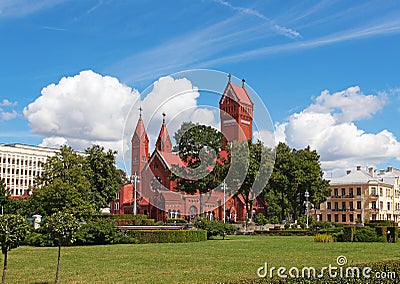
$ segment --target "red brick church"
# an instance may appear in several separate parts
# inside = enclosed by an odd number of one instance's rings
[[[163,122],[153,152],[149,155],[149,141],[141,114],[142,109],[131,141],[131,175],[138,175],[140,182],[136,183],[137,195],[137,214],[144,214],[157,221],[169,218],[181,218],[192,219],[200,215],[223,221],[224,215],[223,209],[224,197],[223,191],[218,191],[211,194],[186,194],[175,190],[178,182],[170,179],[172,165],[184,165],[177,153],[172,152],[172,145],[165,121],[165,114],[163,114]],[[242,86],[234,85],[229,74],[229,79],[219,103],[220,110],[221,130],[228,142],[236,140],[242,141],[252,139],[252,121],[254,105],[245,87],[245,81],[242,79]],[[129,183],[121,186],[121,190],[114,201],[110,204],[110,210],[112,214],[132,214],[134,210],[134,183]],[[238,222],[244,219],[246,212],[244,200],[240,194],[231,197],[225,196],[225,217],[227,221]],[[265,213],[266,205],[262,198],[257,198],[254,202],[252,215],[259,212]]]

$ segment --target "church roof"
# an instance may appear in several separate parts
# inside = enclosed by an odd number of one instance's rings
[[[253,105],[253,103],[244,86],[242,87],[239,86],[234,84],[231,82],[230,81],[227,85],[231,87],[237,98],[239,103],[244,103],[249,105]]]
[[[163,152],[171,152],[172,148],[172,143],[166,126],[165,123],[163,123],[158,136],[156,143],[156,149]]]
[[[139,139],[141,139],[143,135],[144,135],[147,140],[148,140],[148,138],[143,121],[140,117],[139,119],[136,126],[134,134],[134,136],[137,135]]]

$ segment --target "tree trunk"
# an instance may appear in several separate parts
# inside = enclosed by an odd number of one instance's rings
[[[55,282],[53,283],[57,284],[58,282],[58,278],[60,267],[60,258],[61,254],[60,256],[61,250],[61,244],[59,244],[58,249],[58,255],[57,266],[56,273]]]
[[[4,262],[3,271],[2,280],[2,284],[5,284],[6,279],[7,265],[7,260],[8,252],[6,251],[4,255]]]

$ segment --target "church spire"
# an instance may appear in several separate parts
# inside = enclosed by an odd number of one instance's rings
[[[131,141],[132,145],[131,169],[131,173],[137,172],[140,175],[144,167],[148,160],[149,154],[149,140],[142,118],[142,112],[143,110],[140,106],[139,111],[139,118]]]
[[[165,118],[166,114],[164,113],[162,113],[163,119],[162,124],[156,143],[156,149],[159,151],[163,152],[167,152],[171,153],[172,151],[172,144],[165,122]]]

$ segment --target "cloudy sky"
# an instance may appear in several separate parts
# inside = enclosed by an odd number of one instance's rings
[[[95,142],[123,152],[125,148],[122,138],[136,123],[138,106],[143,106],[152,145],[164,111],[169,119],[179,110],[187,110],[181,117],[217,126],[218,122],[218,98],[203,99],[199,87],[189,78],[175,78],[167,75],[184,70],[199,68],[217,70],[245,79],[260,97],[268,109],[276,131],[276,140],[285,142],[292,147],[303,148],[309,145],[320,153],[322,165],[328,176],[338,174],[357,165],[385,168],[390,165],[400,168],[400,79],[398,69],[400,65],[400,7],[397,1],[231,1],[216,0],[188,1],[131,1],[3,0],[0,4],[0,143],[22,143],[35,145],[56,146],[66,143],[79,150]],[[173,94],[181,94],[173,99],[166,99]],[[171,125],[171,135],[178,125]]]

